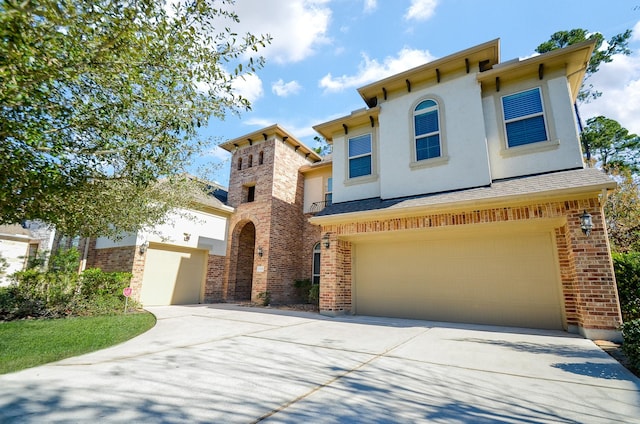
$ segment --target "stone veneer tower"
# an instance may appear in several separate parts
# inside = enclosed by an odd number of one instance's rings
[[[229,222],[229,232],[223,291],[224,300],[259,302],[267,292],[272,303],[281,303],[293,300],[295,296],[294,281],[309,277],[307,246],[303,246],[309,226],[303,213],[303,177],[299,171],[301,167],[321,160],[320,156],[276,124],[252,134],[226,142],[220,146],[232,153],[232,160],[227,204],[236,209]]]

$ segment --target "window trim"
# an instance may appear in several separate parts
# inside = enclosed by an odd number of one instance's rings
[[[502,116],[502,123],[504,139],[504,149],[509,150],[526,147],[530,148],[525,150],[531,150],[531,145],[539,145],[539,143],[547,143],[551,142],[550,132],[548,122],[546,117],[545,102],[541,85],[512,92],[499,97],[499,103]],[[542,115],[545,134],[545,140],[529,142],[515,146],[510,146],[507,130],[507,124],[515,122],[523,121],[534,118]],[[540,98],[541,111],[527,115],[519,116],[516,118],[506,119],[504,104],[504,99],[515,95],[527,92],[534,91],[534,90],[538,92],[539,100]]]
[[[411,156],[409,166],[412,169],[418,169],[444,165],[449,162],[448,149],[446,137],[446,124],[444,102],[439,96],[431,94],[418,98],[413,104],[409,111],[410,129],[411,127],[410,140],[411,147],[410,152]],[[417,139],[415,125],[416,108],[423,102],[429,100],[436,103],[438,114],[440,152],[440,156],[432,158],[417,160]],[[421,135],[422,138],[427,135]]]

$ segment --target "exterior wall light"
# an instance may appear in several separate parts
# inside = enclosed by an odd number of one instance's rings
[[[323,244],[326,249],[328,249],[330,246],[330,238],[329,233],[325,233],[325,234],[322,239],[323,240]]]
[[[582,231],[587,237],[589,236],[593,227],[592,217],[585,209],[583,213],[580,217],[580,223]]]
[[[189,241],[191,236],[191,234],[189,233],[183,233],[184,239],[184,241]]]
[[[263,250],[261,246],[259,246],[258,249],[258,256],[262,258],[263,256]]]
[[[148,241],[144,241],[139,247],[139,252],[142,256],[147,250],[149,245],[149,242]]]

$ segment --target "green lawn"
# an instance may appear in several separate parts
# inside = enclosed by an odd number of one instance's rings
[[[153,315],[145,312],[122,315],[85,317],[45,320],[24,320],[8,322],[0,322],[0,374],[12,372],[105,348],[120,343],[144,332],[153,327],[156,321]]]

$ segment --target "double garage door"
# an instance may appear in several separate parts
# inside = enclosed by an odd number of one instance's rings
[[[563,315],[561,288],[553,238],[550,231],[498,231],[494,230],[463,234],[447,231],[411,234],[400,240],[396,238],[354,241],[354,282],[353,291],[354,309],[357,314],[471,323],[554,329],[563,329]]]
[[[141,303],[145,306],[150,306],[180,304],[196,304],[201,302],[204,278],[206,274],[207,258],[207,251],[177,247],[158,244],[151,244],[146,253],[141,295]]]

